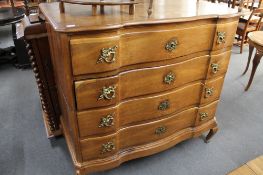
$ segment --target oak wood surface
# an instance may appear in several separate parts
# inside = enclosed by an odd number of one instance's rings
[[[231,54],[231,50],[218,54],[211,55],[211,59],[209,65],[208,71],[207,74],[207,79],[213,78],[217,76],[225,74],[227,71],[227,70],[229,63]],[[212,64],[217,64],[218,66],[218,71],[214,72]]]
[[[40,8],[42,13],[47,17],[47,19],[53,26],[56,31],[67,32],[100,30],[121,28],[141,24],[167,23],[187,21],[191,21],[199,19],[224,18],[234,17],[240,15],[236,9],[227,8],[223,3],[217,4],[205,1],[187,0],[173,1],[175,0],[166,0],[164,4],[163,1],[155,1],[153,9],[153,12],[149,18],[147,11],[149,4],[149,0],[141,0],[139,4],[135,6],[135,12],[133,16],[129,15],[126,9],[121,9],[118,7],[112,7],[105,9],[104,15],[92,16],[92,9],[88,8],[85,6],[70,4],[65,4],[66,11],[70,11],[67,13],[59,13],[59,3],[46,3],[40,4]]]
[[[245,164],[245,165],[242,166],[230,173],[227,175],[258,175],[256,174],[255,173],[255,172],[249,168],[249,166]]]
[[[215,28],[215,24],[211,23],[210,24],[187,26],[184,28],[176,29],[176,25],[163,26],[161,29],[160,26],[154,26],[131,30],[122,30],[113,36],[88,36],[87,38],[83,37],[79,39],[71,39],[71,48],[73,71],[74,75],[78,75],[113,70],[125,66],[149,62],[166,60],[182,56],[201,51],[209,50],[212,44],[211,38],[213,35]],[[112,63],[96,63],[100,55],[102,48],[109,48],[114,46],[118,46],[116,57],[116,62]],[[177,40],[178,44],[175,50],[169,51],[165,49],[166,44],[172,40]],[[153,52],[153,48],[160,51],[158,52]],[[200,43],[197,45],[193,41],[197,41]]]
[[[208,130],[217,126],[217,123],[215,119],[212,119],[204,124],[193,128],[187,128],[180,131],[170,136],[148,144],[137,146],[123,150],[117,154],[106,158],[83,162],[78,162],[75,156],[74,150],[69,140],[69,136],[67,132],[64,132],[66,138],[73,162],[76,168],[76,172],[82,175],[86,175],[88,173],[98,171],[102,171],[110,169],[118,166],[123,162],[127,161],[141,157],[147,156],[163,151],[172,147],[178,143],[190,138],[197,137]],[[62,120],[62,125],[64,125]]]
[[[205,79],[208,65],[209,61],[207,56],[196,58],[172,65],[162,67],[143,69],[125,72],[117,76],[109,78],[95,79],[88,80],[75,83],[75,87],[77,106],[78,110],[81,110],[94,107],[106,106],[115,104],[119,102],[128,98],[133,97],[160,92],[178,87],[183,85],[194,81],[199,80]],[[103,87],[108,87],[111,86],[116,86],[116,97],[111,100],[104,100],[106,99],[98,100],[101,93]],[[175,75],[175,81],[170,84],[166,84],[164,81],[164,77],[171,72]],[[199,69],[195,69],[196,66]]]
[[[215,116],[216,108],[223,84],[229,60],[231,47],[239,13],[235,10],[226,8],[220,5],[202,1],[197,2],[192,0],[168,0],[161,4],[157,0],[151,16],[147,16],[148,0],[136,5],[134,15],[129,15],[124,6],[121,10],[116,7],[105,8],[105,15],[90,16],[92,10],[79,5],[65,4],[65,13],[59,13],[57,3],[45,4],[40,5],[40,10],[47,19],[48,36],[51,47],[52,63],[55,69],[55,78],[58,88],[59,100],[62,111],[61,121],[65,135],[76,170],[77,174],[82,175],[86,173],[105,170],[115,167],[128,160],[149,155],[165,150],[186,139],[199,136],[206,131],[210,131],[207,138],[210,139],[218,129]],[[97,63],[102,48],[112,47],[117,45],[116,63],[111,64]],[[98,100],[103,86],[108,87],[116,84],[116,97],[112,100]],[[107,128],[97,126],[101,124],[101,118],[113,113],[114,126]],[[166,43],[175,38],[178,39],[178,47],[173,51],[169,52],[165,51]],[[173,70],[176,78],[171,84],[164,84],[164,77]],[[207,117],[202,117],[202,122],[200,113],[207,113]],[[104,143],[105,154],[100,154]],[[211,64],[217,64],[219,68],[213,68]],[[169,104],[166,108],[160,104]],[[115,146],[111,147],[113,142]]]
[[[256,158],[255,159],[248,162],[242,166],[234,170],[227,175],[262,175],[263,173],[263,156],[260,156]]]
[[[115,131],[120,128],[138,123],[145,122],[154,119],[163,117],[169,114],[177,112],[186,108],[190,106],[197,106],[199,102],[200,96],[202,90],[202,86],[201,82],[195,82],[188,85],[178,89],[156,95],[151,95],[147,97],[138,98],[131,100],[125,101],[113,107],[107,108],[90,110],[81,112],[78,113],[78,118],[80,134],[81,137],[98,134],[106,133]],[[109,115],[110,114],[114,116],[114,125],[111,127],[98,128],[102,117]],[[170,105],[168,109],[164,110],[158,110],[160,103],[167,100],[168,100]]]
[[[217,107],[218,103],[218,99],[217,101],[215,101],[205,106],[199,108],[196,119],[196,123],[195,124],[196,126],[201,125],[205,123],[215,117]],[[201,118],[201,114],[203,113],[207,113],[207,117]]]
[[[208,80],[205,82],[203,90],[201,97],[201,104],[205,104],[209,103],[213,101],[217,98],[220,97],[221,91],[223,86],[224,80],[225,77],[223,76],[219,77],[218,77],[214,79]],[[208,95],[207,97],[206,93],[206,89],[212,89],[213,92],[212,92],[211,96]]]
[[[82,161],[81,155],[79,149],[80,148],[79,143],[79,136],[77,124],[77,120],[75,117],[75,99],[74,92],[72,88],[73,83],[73,79],[71,75],[72,69],[71,71],[72,66],[71,66],[69,50],[69,45],[65,44],[69,42],[68,37],[64,34],[60,34],[54,31],[50,23],[46,22],[46,27],[48,32],[48,36],[51,53],[51,59],[54,70],[54,75],[58,92],[58,96],[61,112],[62,112],[61,119],[65,125],[63,130],[64,134],[66,132],[70,135],[67,142],[71,145],[72,149],[71,151],[78,162]]]
[[[137,125],[132,127],[124,128],[120,130],[114,134],[102,137],[96,138],[89,138],[81,141],[82,151],[82,155],[84,160],[88,160],[93,159],[107,157],[110,155],[112,155],[122,149],[130,147],[144,144],[152,142],[169,136],[177,131],[193,126],[195,122],[195,117],[197,112],[197,108],[191,108],[176,115],[159,121],[150,122],[146,124]],[[109,141],[113,141],[116,147],[115,150],[105,154],[101,154],[102,144],[106,143]],[[155,132],[156,129],[162,126],[166,127],[166,132],[162,134],[158,135]]]
[[[255,172],[256,175],[262,175],[263,173],[263,156],[261,156],[253,160],[248,162],[249,163],[246,163],[249,167],[251,169]]]

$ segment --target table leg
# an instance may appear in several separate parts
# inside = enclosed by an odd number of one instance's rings
[[[236,0],[232,0],[232,8],[235,8],[236,2]]]
[[[259,52],[257,51],[255,56],[253,60],[253,64],[252,71],[250,76],[249,81],[245,89],[246,92],[249,88],[252,82],[257,68],[259,63],[260,63],[260,61],[263,55],[263,52]]]
[[[249,67],[252,55],[252,54],[254,50],[254,46],[250,45],[249,46],[249,54],[246,68],[242,75],[245,75]]]

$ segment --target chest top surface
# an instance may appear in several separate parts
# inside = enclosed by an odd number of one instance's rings
[[[104,15],[98,14],[94,16],[92,14],[92,7],[90,6],[74,4],[69,4],[65,3],[65,13],[60,13],[59,7],[59,3],[46,3],[40,4],[40,10],[56,31],[63,32],[72,32],[87,31],[111,29],[115,29],[128,26],[149,24],[166,23],[190,21],[201,19],[218,18],[227,18],[239,15],[237,9],[228,8],[226,4],[224,3],[217,4],[201,0],[200,1],[194,0],[154,0],[153,11],[150,17],[147,12],[150,0],[138,0],[139,4],[135,4],[135,11],[134,15],[129,15],[127,6],[106,6],[105,9]]]

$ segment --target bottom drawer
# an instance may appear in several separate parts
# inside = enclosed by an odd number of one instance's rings
[[[84,162],[85,161],[89,160],[102,158],[107,157],[114,154],[120,150],[123,149],[134,146],[141,145],[155,141],[166,137],[175,133],[176,132],[189,127],[194,127],[198,109],[196,107],[184,111],[180,113],[170,117],[145,124],[137,125],[121,129],[121,130],[114,134],[102,137],[91,138],[87,139],[81,141],[81,149]]]

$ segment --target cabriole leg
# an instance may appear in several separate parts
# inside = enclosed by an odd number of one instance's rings
[[[209,143],[210,139],[215,135],[218,130],[218,127],[215,127],[211,129],[210,130],[204,141],[206,142],[204,143]]]
[[[257,52],[253,60],[253,64],[252,71],[250,76],[249,81],[245,89],[246,92],[249,88],[252,82],[256,71],[261,59],[263,55],[263,53],[262,53],[258,51]]]
[[[254,46],[250,45],[249,46],[249,54],[246,68],[242,75],[245,75],[249,67],[252,55],[254,48]]]

